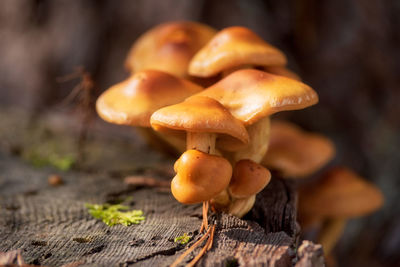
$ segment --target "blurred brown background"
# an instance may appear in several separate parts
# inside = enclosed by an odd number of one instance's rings
[[[400,209],[398,204],[400,189],[400,76],[400,1],[364,0],[280,0],[231,0],[123,0],[119,1],[103,0],[2,0],[0,6],[0,107],[16,107],[28,111],[31,115],[36,116],[48,111],[69,94],[75,82],[57,83],[56,78],[73,72],[77,66],[82,66],[91,73],[98,87],[103,90],[128,76],[122,65],[131,45],[138,36],[151,27],[162,22],[174,20],[193,20],[206,23],[219,29],[233,25],[247,26],[287,54],[290,68],[300,74],[304,81],[315,89],[321,98],[317,106],[304,110],[280,115],[297,123],[306,129],[321,132],[334,140],[338,151],[335,163],[349,166],[380,187],[384,193],[387,202],[382,210],[366,218],[353,220],[348,224],[344,237],[337,248],[339,266],[400,266]]]

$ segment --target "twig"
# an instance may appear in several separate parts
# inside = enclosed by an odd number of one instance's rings
[[[84,149],[86,142],[88,134],[88,130],[93,118],[93,110],[96,87],[94,82],[89,72],[85,71],[83,67],[78,67],[75,72],[72,73],[63,77],[60,77],[56,80],[59,82],[65,82],[75,78],[80,78],[81,80],[72,90],[68,96],[62,101],[60,105],[64,106],[70,103],[76,98],[78,102],[77,107],[82,110],[82,116],[81,125],[77,142],[78,162],[84,162]]]
[[[140,186],[154,187],[169,188],[170,186],[170,182],[153,178],[154,177],[140,176],[128,176],[124,178],[124,183],[129,185]]]

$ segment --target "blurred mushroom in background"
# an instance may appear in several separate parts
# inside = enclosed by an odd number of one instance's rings
[[[319,170],[331,160],[335,154],[335,148],[333,142],[326,137],[316,133],[311,133],[304,131],[298,126],[290,122],[279,120],[271,120],[271,129],[269,149],[261,161],[263,165],[271,169],[279,172],[282,177],[289,178],[306,178]]]
[[[299,209],[298,213],[300,225],[305,229],[318,225],[320,229],[318,232],[317,242],[322,244],[325,254],[329,255],[341,236],[347,220],[351,218],[359,217],[368,215],[382,207],[384,199],[380,190],[374,185],[370,183],[349,169],[344,167],[335,167],[324,174],[315,184],[302,187],[299,194]]]

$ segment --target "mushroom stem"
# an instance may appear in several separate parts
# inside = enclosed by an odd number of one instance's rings
[[[340,238],[340,237],[343,232],[346,223],[346,219],[342,218],[329,218],[324,221],[321,229],[318,235],[317,242],[321,244],[323,247],[325,255],[329,255],[336,244]]]
[[[250,197],[244,198],[233,198],[233,200],[231,205],[229,208],[229,214],[231,214],[240,218],[244,216],[248,211],[250,211],[253,206],[255,202],[255,195],[251,195]]]
[[[270,134],[270,117],[265,117],[260,120],[246,128],[249,134],[250,140],[249,144],[245,148],[234,153],[232,158],[233,164],[243,159],[249,159],[259,164],[266,153],[268,149],[269,140]],[[232,197],[232,202],[229,208],[229,213],[234,215],[238,217],[242,217],[253,207],[255,200],[255,195],[249,197],[240,199]]]
[[[238,160],[246,159],[250,159],[259,164],[266,153],[268,149],[269,140],[270,136],[270,117],[264,117],[255,123],[247,127],[246,128],[250,137],[250,141],[248,145],[243,149],[238,151],[233,154],[233,160],[235,164]]]
[[[215,150],[216,134],[212,133],[205,133],[191,132],[187,132],[187,139],[186,146],[187,150],[193,149],[213,155],[217,152]]]
[[[231,203],[231,197],[229,194],[227,189],[224,189],[224,190],[210,200],[210,203],[213,209],[219,211],[228,212],[229,207]]]

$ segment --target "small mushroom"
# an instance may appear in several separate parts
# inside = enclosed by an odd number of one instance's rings
[[[301,188],[299,195],[299,221],[303,227],[302,220],[305,216],[310,221],[317,221],[321,223],[322,227],[317,238],[319,243],[323,245],[326,255],[329,255],[331,251],[337,242],[344,228],[347,219],[367,215],[379,209],[383,204],[383,195],[377,187],[368,182],[352,171],[344,167],[336,167],[325,174],[317,183],[312,186]]]
[[[335,154],[335,148],[332,142],[327,138],[319,134],[306,132],[296,125],[289,122],[277,120],[272,120],[271,125],[271,130],[269,148],[262,160],[263,165],[271,169],[279,171],[282,176],[286,178],[299,178],[308,176],[317,171],[333,158]]]
[[[133,73],[144,70],[151,69],[163,71],[184,78],[188,78],[187,70],[190,61],[194,54],[201,48],[215,35],[216,31],[210,27],[200,23],[184,21],[178,22],[170,22],[159,25],[151,29],[142,35],[134,44],[130,51],[125,63],[126,67]]]
[[[189,67],[189,73],[194,76],[203,77],[208,77],[216,75],[225,71],[225,75],[238,69],[251,66],[284,66],[287,60],[284,54],[278,49],[269,44],[263,40],[256,34],[249,29],[244,27],[235,26],[226,28],[219,32],[199,51],[196,54],[191,61]]]
[[[198,96],[190,98],[183,102],[157,110],[151,117],[151,125],[156,130],[167,134],[182,131],[186,132],[186,142],[187,150],[193,149],[210,154],[216,154],[215,148],[216,142],[228,138],[234,139],[239,143],[247,143],[249,139],[246,129],[239,120],[235,119],[226,108],[217,101],[211,98],[202,96]],[[223,206],[230,203],[218,203]]]
[[[251,209],[254,204],[255,199],[255,195],[265,188],[270,181],[271,177],[271,173],[264,167],[248,159],[244,159],[237,162],[233,170],[233,175],[228,189],[233,201],[232,202],[229,209],[229,213],[234,215],[238,217],[242,217]]]
[[[232,175],[232,167],[228,161],[222,157],[216,155],[212,155],[196,150],[186,150],[175,164],[174,168],[177,174],[173,179],[171,183],[171,191],[175,198],[180,202],[184,204],[190,204],[199,203],[210,200],[212,197],[216,196],[227,187]]]
[[[104,92],[98,99],[96,103],[96,108],[99,115],[102,119],[111,123],[124,125],[137,126],[140,131],[148,140],[152,144],[156,147],[162,150],[175,150],[175,148],[179,148],[178,150],[184,151],[184,142],[177,138],[159,135],[153,132],[150,127],[150,117],[154,111],[162,107],[177,103],[184,100],[187,97],[202,90],[203,88],[189,81],[174,76],[164,72],[153,70],[145,70],[137,73],[130,77],[126,80],[113,86]]]

